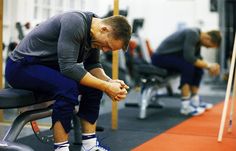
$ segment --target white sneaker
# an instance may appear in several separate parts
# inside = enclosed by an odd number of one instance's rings
[[[208,103],[206,102],[200,101],[200,103],[199,107],[205,108],[207,110],[211,110],[209,109],[213,108],[213,104],[212,103]]]
[[[81,147],[81,151],[109,151],[111,150],[107,149],[100,145],[98,141],[97,141],[96,145],[89,149],[85,149],[85,147],[83,146]]]
[[[198,106],[207,110],[210,110],[213,106],[213,104],[211,103],[209,103],[202,101],[199,95],[196,95],[191,98],[191,102],[194,106]]]
[[[188,103],[190,104],[186,106],[182,106],[180,112],[180,113],[184,115],[197,116],[203,114],[205,110],[204,108],[198,107],[195,106],[190,103]]]

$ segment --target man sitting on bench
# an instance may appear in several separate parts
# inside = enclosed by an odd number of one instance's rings
[[[103,70],[99,61],[100,49],[104,52],[121,49],[126,50],[131,36],[131,28],[125,17],[119,16],[114,16],[102,19],[98,18],[95,14],[88,12],[66,12],[53,17],[35,27],[20,43],[10,55],[6,65],[6,78],[10,85],[14,88],[30,90],[47,98],[49,97],[54,100],[52,118],[52,125],[55,144],[54,145],[55,151],[69,151],[68,134],[71,128],[71,120],[73,115],[74,107],[79,104],[79,110],[78,115],[81,119],[82,133],[82,144],[81,151],[103,151],[107,150],[98,143],[95,133],[96,123],[99,113],[100,101],[104,92],[113,99],[119,101],[126,98],[128,86],[121,80],[113,80],[108,77]],[[82,96],[78,103],[78,97],[80,93]]]
[[[152,56],[151,60],[153,65],[170,70],[178,71],[181,75],[180,84],[182,99],[182,104],[180,112],[185,115],[190,115],[194,116],[202,114],[206,110],[212,108],[213,105],[209,103],[203,102],[198,95],[199,87],[202,77],[203,73],[203,69],[207,69],[211,75],[218,75],[220,71],[220,66],[216,63],[209,63],[202,58],[200,54],[201,45],[208,48],[216,48],[220,46],[221,36],[219,31],[214,30],[207,32],[203,32],[197,28],[187,28],[176,32],[172,34],[163,41]]]

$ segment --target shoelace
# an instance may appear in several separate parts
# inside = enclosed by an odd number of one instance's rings
[[[110,148],[106,146],[100,144],[100,140],[106,139],[105,138],[105,137],[101,139],[99,139],[97,138],[96,142],[96,146],[93,147],[86,151],[91,151],[94,147],[98,147],[102,149],[103,150],[97,149],[94,151],[110,151]]]
[[[102,145],[100,144],[100,140],[103,141],[101,140],[105,139],[105,137],[101,138],[103,139],[98,139],[97,137],[96,146],[96,147],[100,147],[106,151],[110,151],[110,148],[104,145]],[[95,150],[98,151],[100,150]]]

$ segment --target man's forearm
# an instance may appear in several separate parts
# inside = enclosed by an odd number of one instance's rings
[[[102,79],[100,79],[92,75],[88,72],[89,73],[85,73],[87,74],[80,80],[80,84],[90,87],[98,89],[102,91],[106,91],[105,90],[107,87],[107,83],[109,82],[107,82]]]
[[[206,61],[199,59],[197,59],[194,64],[194,66],[201,68],[204,68],[202,69],[207,68],[209,67],[209,63],[206,62]]]
[[[112,79],[108,76],[106,74],[102,68],[95,68],[89,71],[91,74],[99,79],[106,81],[110,81],[108,80]]]

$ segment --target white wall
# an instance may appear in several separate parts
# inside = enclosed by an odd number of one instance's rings
[[[143,37],[149,39],[152,47],[156,48],[165,37],[179,28],[186,26],[187,27],[200,27],[204,30],[213,29],[218,29],[218,14],[210,12],[210,0],[119,0],[119,5],[120,9],[127,9],[128,7],[129,12],[128,16],[128,20],[132,23],[134,18],[145,18],[145,21],[143,29],[140,33]],[[6,17],[4,17],[4,34],[3,38],[6,43],[11,39],[16,39],[18,34],[14,30],[14,24],[16,21],[27,22],[25,21],[37,22],[41,21],[46,18],[42,16],[42,11],[41,16],[36,19],[34,17],[34,0],[4,0],[5,3],[8,3],[8,6],[4,6]],[[70,0],[64,0],[63,6],[63,10],[77,9],[85,11],[94,11],[97,15],[102,16],[106,14],[108,10],[113,9],[114,0],[75,0],[75,6],[71,9],[69,4]],[[204,50],[203,55],[213,60],[215,55],[216,54],[212,55],[213,51],[208,51]],[[49,7],[52,9],[51,16],[56,13],[54,7],[60,0],[49,0],[55,4]],[[46,0],[38,0],[39,4],[42,5]]]
[[[25,24],[26,22],[30,22],[32,26],[34,26],[59,12],[71,10],[77,10],[81,9],[82,3],[81,5],[82,0],[37,0],[38,3],[36,5],[36,0],[4,0],[4,5],[3,24],[3,28],[4,26],[3,33],[3,40],[5,44],[9,44],[9,42],[14,41],[19,41],[18,38],[18,33],[15,27],[15,22],[20,22],[21,24]],[[35,18],[35,9],[37,6],[37,14],[38,14]],[[49,10],[49,14],[45,13],[45,10]],[[61,1],[62,6],[58,6]],[[49,3],[50,5],[47,4]]]
[[[218,14],[210,12],[210,0],[119,0],[119,4],[120,9],[124,9],[128,8],[129,12],[128,19],[132,22],[133,19],[143,17],[145,18],[144,30],[143,28],[142,34],[146,37],[150,39],[154,47],[158,46],[161,40],[169,34],[176,30],[177,30],[179,24],[183,24],[189,27],[200,27],[204,30],[213,29],[218,29]],[[104,15],[108,10],[113,8],[113,0],[96,0],[98,1],[90,0],[82,0],[84,3],[83,10],[93,11],[99,15]]]
[[[206,30],[219,29],[219,17],[218,13],[214,12],[210,12],[209,10],[210,6],[210,0],[196,0],[197,5],[196,6],[196,22],[202,30]],[[202,54],[205,59],[206,59],[210,62],[217,62],[218,60],[219,50],[217,49],[218,50],[213,49],[209,49],[203,48],[202,50]],[[199,25],[199,21],[201,21],[204,23],[201,25]]]

